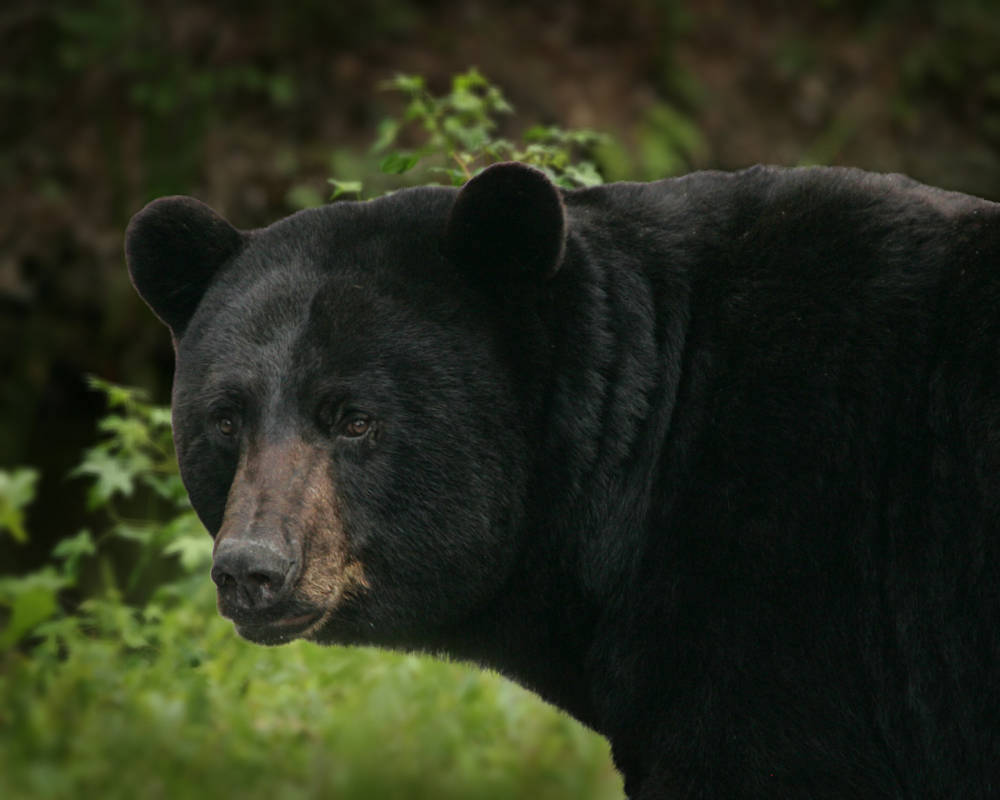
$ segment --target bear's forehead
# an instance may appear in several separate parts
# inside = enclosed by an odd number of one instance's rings
[[[391,357],[409,360],[407,353],[429,338],[440,338],[442,325],[428,318],[427,300],[379,281],[373,273],[357,269],[315,270],[300,264],[282,264],[269,269],[240,272],[239,264],[222,276],[222,283],[208,294],[180,345],[184,370],[216,375],[247,372],[263,379],[302,383],[312,374],[335,367],[354,372]]]
[[[179,343],[179,366],[185,386],[210,378],[212,382],[242,384],[248,381],[306,386],[315,374],[366,374],[379,364],[392,362],[399,367],[425,361],[427,352],[446,353],[456,348],[455,338],[466,337],[460,321],[469,315],[469,291],[444,261],[430,238],[404,247],[398,236],[375,236],[370,229],[348,235],[342,227],[328,226],[294,237],[284,228],[256,232],[233,262],[220,271]]]

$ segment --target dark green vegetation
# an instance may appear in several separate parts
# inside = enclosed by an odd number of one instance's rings
[[[211,544],[186,501],[171,453],[168,409],[147,404],[139,393],[95,381],[111,406],[101,423],[101,441],[87,451],[76,472],[87,479],[89,505],[105,519],[100,530],[84,530],[58,543],[49,565],[25,575],[0,579],[0,605],[9,615],[0,640],[0,796],[7,798],[149,797],[414,798],[613,798],[622,791],[603,740],[498,676],[452,663],[362,649],[322,648],[302,642],[268,650],[237,639],[230,625],[215,614],[213,585],[207,578]],[[0,472],[0,534],[24,538],[23,511],[33,498],[30,472]],[[145,503],[156,507],[164,521],[158,524],[132,515]],[[117,575],[114,563],[130,563],[128,571]]]

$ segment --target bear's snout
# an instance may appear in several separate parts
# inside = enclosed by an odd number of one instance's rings
[[[294,436],[276,442],[264,440],[247,449],[233,479],[222,524],[216,536],[211,576],[217,587],[219,613],[235,621],[239,634],[254,641],[277,643],[305,634],[322,615],[337,605],[348,589],[368,588],[359,564],[352,566],[337,510],[328,454]]]
[[[217,586],[220,599],[225,605],[243,610],[262,611],[283,599],[287,591],[295,562],[287,558],[266,543],[255,541],[242,541],[237,539],[222,541],[214,556],[211,577]]]

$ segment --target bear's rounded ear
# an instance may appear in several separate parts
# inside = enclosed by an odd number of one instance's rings
[[[154,312],[171,330],[175,337],[180,336],[218,270],[240,249],[244,239],[243,234],[205,204],[190,197],[175,196],[160,198],[150,203],[132,218],[126,231],[125,244],[126,259],[131,280],[138,293]]]
[[[474,177],[461,188],[451,209],[445,233],[445,252],[457,265],[496,278],[540,280],[552,277],[558,271],[564,255],[566,236],[566,214],[560,190],[540,171],[522,163],[510,162],[493,165]]]

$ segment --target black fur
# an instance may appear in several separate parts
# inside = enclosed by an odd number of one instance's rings
[[[617,184],[558,195],[537,173],[501,165],[464,189],[412,189],[378,200],[304,212],[246,235],[176,201],[148,207],[131,228],[126,252],[138,290],[176,335],[175,434],[184,481],[207,528],[216,533],[241,452],[292,435],[328,451],[348,545],[365,569],[369,590],[349,597],[313,639],[449,652],[502,670],[608,736],[634,798],[990,798],[1000,791],[1000,206],[890,176],[826,169],[702,173],[652,184]],[[378,432],[360,442],[335,437],[331,422],[345,405],[372,412]],[[223,443],[211,423],[221,413],[238,416],[244,433]]]

